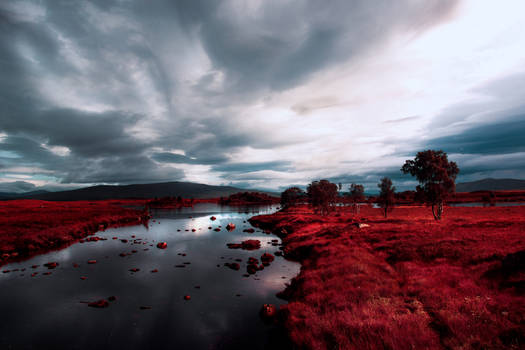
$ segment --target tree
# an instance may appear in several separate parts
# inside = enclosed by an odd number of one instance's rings
[[[449,194],[455,193],[455,180],[459,171],[456,163],[448,161],[447,154],[441,150],[429,150],[418,152],[414,160],[407,160],[401,169],[402,172],[416,177],[420,184],[416,188],[417,193],[425,200],[425,202],[432,205],[432,212],[435,220],[441,220],[443,209],[443,204]]]
[[[353,204],[355,212],[359,214],[359,203],[363,202],[365,200],[364,191],[364,186],[359,184],[352,183],[349,189],[350,190],[349,192],[350,200]]]
[[[282,207],[285,208],[291,207],[295,206],[305,199],[306,195],[306,193],[301,189],[297,187],[292,187],[287,189],[281,193],[281,198],[280,202]]]
[[[383,177],[378,185],[380,189],[380,193],[377,201],[380,207],[383,209],[385,218],[387,217],[387,213],[393,206],[395,202],[395,187],[393,187],[391,179],[387,177]]]
[[[326,180],[322,180],[318,181],[314,181],[308,185],[307,192],[308,200],[311,205],[323,215],[328,214],[332,207],[336,202],[337,199],[338,189],[337,185]]]

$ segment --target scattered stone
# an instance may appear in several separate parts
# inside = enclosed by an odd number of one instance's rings
[[[191,298],[191,296],[189,295],[185,295],[184,298],[184,300],[190,300]]]
[[[132,268],[128,271],[135,272],[137,272],[141,270],[138,268]]]
[[[39,272],[35,272],[31,274],[31,277],[35,277],[38,273]]]
[[[87,263],[90,264],[96,264],[97,262],[97,260],[93,259],[92,260],[88,260]]]
[[[261,260],[263,264],[267,264],[271,263],[274,259],[274,257],[273,255],[268,253],[264,253],[261,257]]]
[[[249,233],[253,233],[256,231],[252,228],[247,228],[249,229],[244,229],[243,232]]]
[[[108,301],[104,299],[100,299],[100,300],[92,302],[89,302],[88,305],[89,307],[100,308],[106,308],[109,306],[109,302]]]
[[[34,269],[39,267],[39,265],[33,265],[30,267]]]
[[[140,310],[149,310],[153,308],[150,306],[140,306]]]
[[[44,272],[43,275],[51,275],[51,272]]]
[[[59,264],[56,262],[49,262],[43,265],[49,269],[53,269],[56,268]]]
[[[228,223],[228,225],[226,227],[227,230],[230,231],[234,230],[236,228],[235,224],[231,223]]]
[[[283,255],[282,251],[277,251],[273,254],[275,254],[275,256],[283,256]]]
[[[264,304],[261,309],[260,311],[260,315],[263,319],[268,320],[273,318],[276,314],[276,307],[272,304]]]
[[[215,216],[211,216],[210,219],[211,221],[215,221],[216,219],[216,217]]]
[[[180,268],[185,268],[186,266],[187,265],[180,264],[179,265],[175,265],[175,267]]]
[[[158,269],[153,269],[155,270],[151,270],[151,273],[157,273],[158,271]]]
[[[254,250],[259,249],[261,245],[259,240],[246,240],[242,242],[242,249],[249,250]]]
[[[200,289],[201,287],[198,285],[193,288],[197,289]]]
[[[167,247],[167,243],[165,242],[160,242],[157,244],[157,248],[162,249],[166,249]]]
[[[215,228],[214,231],[217,232],[221,231],[221,229],[219,228]]]
[[[117,237],[112,237],[113,240],[117,240],[119,238]]]
[[[120,257],[124,257],[128,255],[125,253],[120,253],[119,255]]]
[[[73,263],[73,267],[76,268],[80,267],[79,266],[79,264],[75,263]]]
[[[236,271],[240,269],[240,265],[237,263],[224,263],[224,266],[228,267],[233,270],[237,270]]]
[[[117,298],[114,296],[110,296],[109,298],[108,296],[108,301],[112,302],[116,300]]]
[[[128,243],[128,240],[126,239],[121,239],[121,242],[124,243]]]
[[[81,276],[80,278],[81,280],[85,280],[88,278],[84,276]]]

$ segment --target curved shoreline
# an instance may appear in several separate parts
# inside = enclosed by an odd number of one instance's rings
[[[150,216],[144,211],[120,207],[137,201],[93,201],[53,202],[34,200],[14,200],[12,201],[0,202],[0,266],[13,262],[22,261],[37,255],[64,248],[77,242],[86,237],[106,228],[143,224],[147,224]]]

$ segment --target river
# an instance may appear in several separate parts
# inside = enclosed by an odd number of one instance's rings
[[[140,226],[122,227],[99,232],[95,235],[107,239],[94,242],[77,243],[67,248],[35,257],[26,261],[3,266],[0,275],[0,349],[244,349],[263,349],[268,347],[272,326],[262,321],[258,314],[263,303],[279,305],[285,302],[275,296],[299,271],[300,265],[286,260],[279,256],[263,270],[246,278],[246,262],[249,257],[259,258],[265,252],[273,254],[278,250],[280,241],[271,243],[278,238],[256,229],[253,234],[242,231],[252,227],[247,220],[250,216],[276,211],[270,207],[229,207],[212,204],[199,204],[192,208],[153,211],[149,227]],[[261,248],[253,251],[227,248],[226,243],[238,243],[247,239],[261,240]],[[115,296],[107,308],[90,308],[86,303],[107,298]],[[237,272],[223,264],[238,262],[241,267]],[[49,262],[57,262],[58,266],[52,270],[42,265]],[[236,224],[236,230],[228,232],[225,228],[229,222]],[[157,242],[167,242],[167,249],[156,248]],[[212,230],[222,225],[220,232]],[[210,220],[211,215],[217,217],[215,221]],[[93,265],[88,260],[97,260]]]

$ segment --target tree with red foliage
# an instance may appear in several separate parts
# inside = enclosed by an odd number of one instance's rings
[[[418,152],[414,160],[407,160],[400,170],[406,174],[408,173],[417,178],[420,183],[416,188],[417,194],[421,196],[428,203],[432,205],[432,212],[435,220],[440,220],[443,212],[443,204],[449,194],[455,193],[455,180],[459,171],[456,163],[448,161],[447,154],[441,150],[429,150]]]
[[[295,206],[306,199],[306,193],[301,189],[297,187],[292,187],[287,189],[281,193],[281,198],[280,202],[282,207],[285,208],[291,207]]]
[[[383,209],[385,218],[387,218],[387,214],[389,210],[391,210],[395,202],[395,188],[392,184],[391,179],[387,177],[383,177],[378,185],[380,189],[380,193],[377,201],[380,207]]]
[[[365,201],[364,190],[364,186],[359,184],[352,183],[349,190],[350,201],[352,202],[354,209],[356,213],[359,213],[359,203]]]
[[[323,215],[328,214],[337,200],[338,188],[336,184],[332,183],[327,180],[321,180],[319,181],[314,181],[308,185],[307,192],[308,200],[311,205]]]

